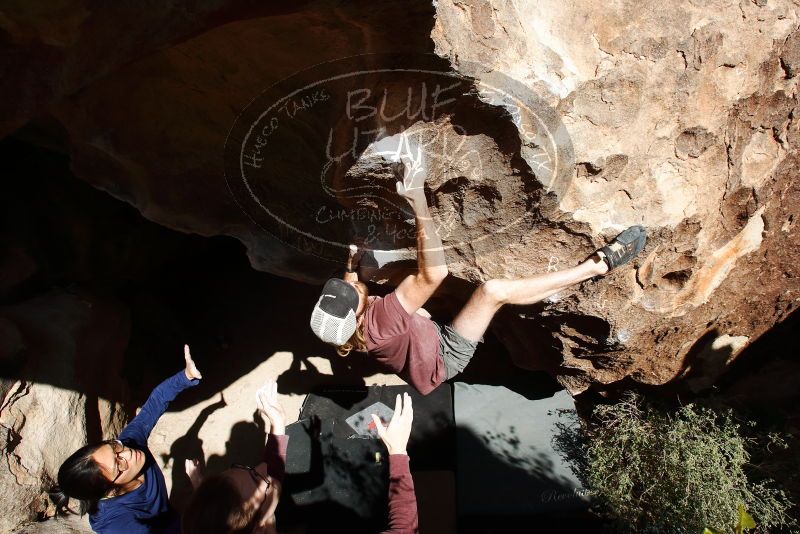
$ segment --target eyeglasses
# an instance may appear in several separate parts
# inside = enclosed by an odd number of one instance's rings
[[[262,532],[256,528],[259,517],[258,511],[262,509],[269,498],[269,491],[273,484],[270,477],[266,477],[260,473],[255,468],[242,464],[234,463],[230,465],[232,469],[240,469],[248,471],[258,491],[258,487],[260,486],[260,482],[264,482],[266,485],[262,502],[256,507],[252,509],[252,514],[249,518],[247,525],[239,531],[244,532]]]
[[[266,491],[269,491],[272,485],[272,482],[270,478],[266,477],[260,473],[253,467],[241,464],[235,463],[231,465],[231,468],[241,469],[249,471],[250,475],[258,487],[259,481],[263,481],[266,485]]]
[[[115,456],[116,465],[118,472],[112,481],[113,484],[129,467],[128,460],[121,456],[126,447],[119,439],[114,439],[105,441],[106,444],[110,445]]]

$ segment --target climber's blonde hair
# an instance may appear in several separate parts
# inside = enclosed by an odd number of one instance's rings
[[[361,352],[366,352],[366,346],[364,332],[363,322],[356,325],[356,329],[350,338],[343,344],[337,347],[337,354],[343,357],[348,355],[353,350]],[[369,306],[368,298],[369,294],[368,287],[363,282],[357,281],[355,284],[356,291],[363,297],[365,303],[363,309],[359,315],[359,317],[363,316],[366,312]]]

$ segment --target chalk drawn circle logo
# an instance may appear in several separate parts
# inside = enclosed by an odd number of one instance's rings
[[[478,80],[453,71],[449,63],[434,55],[365,54],[319,64],[273,84],[240,112],[225,141],[225,179],[233,198],[254,224],[300,252],[341,264],[352,242],[386,262],[413,257],[416,238],[414,215],[405,199],[398,195],[396,183],[422,188],[430,208],[433,225],[449,258],[483,254],[515,240],[535,228],[539,206],[547,195],[557,199],[566,189],[574,173],[574,157],[570,139],[557,113],[522,84],[499,73],[473,67],[468,72],[485,72]],[[398,170],[397,161],[405,162],[405,172]]]

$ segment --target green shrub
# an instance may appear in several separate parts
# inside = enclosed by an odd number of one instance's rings
[[[770,527],[795,525],[787,512],[792,505],[784,492],[775,488],[771,480],[749,481],[745,471],[750,456],[746,448],[747,439],[743,437],[731,411],[716,411],[690,404],[673,411],[659,409],[645,403],[636,394],[629,394],[618,404],[596,407],[587,447],[586,479],[597,503],[622,524],[639,532],[659,532],[701,534],[706,526],[732,531],[739,520],[739,505],[743,504],[762,530]]]
[[[750,514],[746,512],[744,505],[740,504],[738,508],[738,521],[734,528],[734,534],[743,534],[744,531],[756,528],[756,523]],[[707,527],[703,530],[703,534],[726,534],[723,530]]]

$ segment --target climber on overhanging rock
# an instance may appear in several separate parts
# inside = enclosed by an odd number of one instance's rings
[[[101,534],[120,534],[181,533],[180,517],[170,506],[164,477],[147,445],[148,436],[171,401],[183,390],[198,384],[202,376],[195,364],[186,345],[184,349],[185,368],[160,384],[153,390],[137,416],[123,429],[118,438],[82,447],[63,462],[58,473],[58,487],[53,489],[51,496],[60,512],[74,512],[69,507],[69,497],[81,501],[81,515],[88,511],[92,529]],[[194,470],[187,464],[187,472]],[[193,484],[195,480],[190,473]]]
[[[346,356],[352,350],[366,352],[413,386],[422,394],[428,394],[442,382],[458,374],[466,367],[494,316],[504,304],[531,305],[572,285],[605,273],[630,261],[643,250],[647,231],[641,226],[632,226],[621,233],[609,244],[575,267],[522,279],[495,279],[487,281],[477,288],[450,324],[439,325],[421,308],[449,274],[441,240],[435,230],[424,193],[425,170],[418,152],[416,159],[409,150],[394,164],[398,194],[407,200],[414,212],[417,232],[417,254],[418,272],[408,276],[386,298],[369,296],[367,286],[359,280],[353,265],[356,249],[352,244],[347,270],[342,279],[333,278],[327,281],[311,315],[310,325],[314,333],[324,342],[337,346],[339,355]]]

